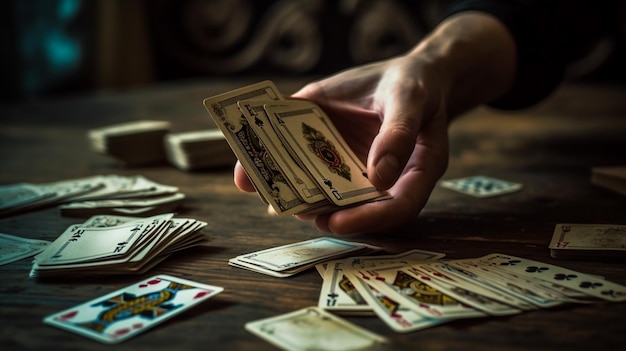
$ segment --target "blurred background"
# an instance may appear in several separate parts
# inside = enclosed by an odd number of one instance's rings
[[[191,79],[207,79],[240,76],[258,76],[265,80],[278,77],[326,75],[350,66],[389,57],[404,52],[423,37],[442,17],[448,2],[439,0],[117,0],[4,0],[2,12],[2,99],[7,102],[28,98],[71,93],[126,89]],[[621,0],[614,30],[590,54],[574,64],[569,71],[568,80],[623,84],[626,78],[622,65],[626,62],[626,5]]]

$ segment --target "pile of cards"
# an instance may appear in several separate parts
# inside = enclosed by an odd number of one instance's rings
[[[100,215],[92,217],[83,223],[70,226],[42,252],[35,256],[30,276],[43,278],[61,276],[87,276],[143,273],[165,259],[174,252],[188,248],[208,244],[208,237],[200,231],[207,223],[192,219],[176,218],[171,213],[145,218]]]
[[[287,216],[296,214],[332,212],[342,207],[389,198],[388,193],[375,188],[368,179],[364,165],[347,144],[326,114],[316,105],[309,101],[285,99],[271,81],[265,81],[205,99],[204,104],[208,112],[221,131],[263,200],[272,206],[277,214]]]
[[[81,217],[88,217],[98,214],[111,214],[137,216],[148,216],[156,214],[170,212],[180,206],[185,198],[184,194],[178,192],[178,187],[160,184],[139,175],[129,177],[117,175],[99,175],[89,177],[42,184],[20,183],[0,186],[0,216],[13,214],[58,205],[63,215]]]
[[[288,277],[313,267],[320,262],[356,254],[365,255],[381,250],[382,248],[367,244],[347,241],[326,237],[321,237],[313,239],[258,251],[238,256],[229,260],[229,265],[257,272],[276,277]]]
[[[359,314],[374,313],[395,332],[411,332],[458,319],[510,315],[538,309],[552,307],[567,303],[615,302],[626,301],[626,287],[603,279],[595,275],[587,274],[545,263],[498,253],[475,258],[442,261],[443,254],[415,250],[404,254],[387,256],[355,257],[330,261],[317,267],[324,279],[320,294],[318,307],[334,313]]]
[[[108,344],[120,343],[161,323],[218,294],[223,291],[222,287],[203,284],[167,275],[158,275],[147,279],[65,310],[53,314],[44,318],[43,323],[65,330]]]
[[[159,163],[165,161],[165,153],[163,145],[164,138],[170,129],[170,123],[166,121],[141,120],[97,128],[89,131],[88,136],[93,150],[99,153],[108,155],[113,157],[126,166],[138,166]]]
[[[2,265],[17,261],[34,255],[44,250],[50,243],[49,241],[33,239],[29,239],[8,234],[0,233],[0,265]]]
[[[187,171],[214,168],[229,166],[234,166],[236,159],[225,139],[224,134],[217,129],[178,133],[170,133],[165,136],[165,148],[167,157],[169,162],[180,170]]]
[[[626,166],[611,166],[609,167],[596,167],[592,168],[591,177],[591,183],[600,187],[610,190],[614,192],[622,195],[626,195]]]
[[[578,224],[564,223],[566,224],[556,224],[552,239],[549,245],[551,256],[556,258],[573,259],[584,259],[603,260],[626,261],[626,226],[622,225],[606,224]]]
[[[440,181],[439,186],[479,198],[484,198],[510,194],[521,190],[523,186],[521,183],[513,182],[485,176],[474,176],[470,177]]]

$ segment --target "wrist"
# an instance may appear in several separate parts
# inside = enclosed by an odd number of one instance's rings
[[[497,99],[507,93],[515,81],[516,63],[516,48],[512,37],[504,25],[490,15],[477,12],[463,12],[446,19],[426,38],[407,54],[430,62],[438,71],[447,92],[448,115],[453,116],[475,106]]]

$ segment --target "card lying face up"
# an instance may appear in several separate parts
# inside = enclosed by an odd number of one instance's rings
[[[362,203],[387,199],[390,195],[385,191],[380,191],[373,186],[367,177],[365,167],[321,108],[310,101],[284,99],[282,95],[271,81],[265,81],[205,99],[204,104],[209,114],[220,129],[255,187],[260,197],[274,209],[277,214],[287,216],[298,214],[328,213],[346,206],[354,206]]]
[[[212,297],[221,292],[224,288],[199,283],[175,277],[164,275],[158,275],[63,311],[56,313],[44,318],[44,323],[79,334],[104,343],[112,344],[121,342],[181,313],[195,305]]]

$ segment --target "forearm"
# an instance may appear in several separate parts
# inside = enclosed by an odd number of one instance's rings
[[[450,17],[440,24],[433,32],[411,51],[408,55],[417,55],[428,60],[436,67],[447,82],[447,95],[446,99],[447,113],[449,119],[469,109],[494,100],[506,94],[512,86],[515,80],[516,68],[516,49],[514,41],[507,29],[495,18],[490,15],[478,12],[463,12]]]

